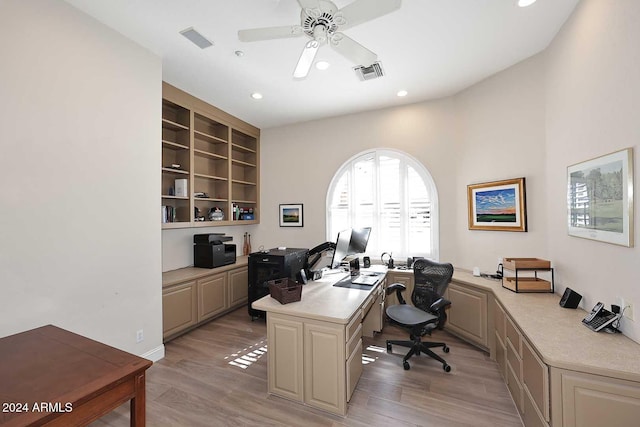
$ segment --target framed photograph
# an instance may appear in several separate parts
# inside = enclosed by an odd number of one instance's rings
[[[525,177],[505,180],[467,185],[468,207],[468,221],[470,230],[484,230],[503,231],[526,232],[527,228],[525,186]]]
[[[572,236],[595,240],[633,248],[633,148],[627,148],[622,150],[567,167],[568,234]]]
[[[303,204],[279,204],[279,209],[280,227],[303,227]]]

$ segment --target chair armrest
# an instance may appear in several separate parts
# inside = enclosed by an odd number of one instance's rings
[[[394,283],[386,287],[386,294],[388,295],[395,291],[399,303],[402,304],[406,304],[406,302],[402,296],[402,292],[406,290],[406,286],[404,284],[400,283]]]
[[[450,301],[446,299],[441,297],[442,298],[439,298],[431,304],[430,309],[430,311],[437,312],[439,312],[446,307],[452,304],[451,303]]]

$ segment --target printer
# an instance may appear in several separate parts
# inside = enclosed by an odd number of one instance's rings
[[[213,268],[236,263],[236,245],[223,242],[231,241],[233,237],[227,236],[223,233],[211,233],[209,234],[197,234],[193,236],[194,250],[194,267],[207,268]]]

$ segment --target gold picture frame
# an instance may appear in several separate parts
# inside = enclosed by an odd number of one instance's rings
[[[527,232],[526,198],[525,177],[496,181],[467,185],[468,209],[468,224],[470,230],[478,230]]]

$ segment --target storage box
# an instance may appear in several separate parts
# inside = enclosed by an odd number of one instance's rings
[[[301,298],[302,285],[297,283],[289,278],[284,278],[273,280],[267,282],[271,297],[272,297],[282,304],[285,304],[302,300]]]

